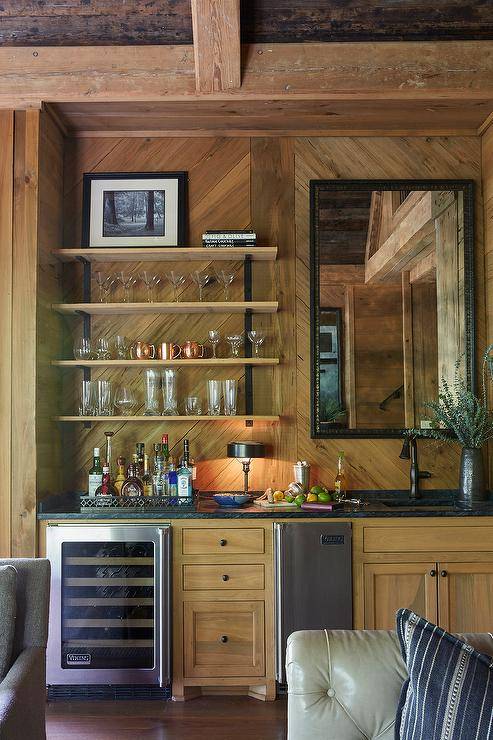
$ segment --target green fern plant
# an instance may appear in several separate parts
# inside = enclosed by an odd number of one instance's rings
[[[325,423],[333,423],[342,416],[346,413],[339,403],[334,398],[328,398],[325,402],[323,406],[323,419]]]
[[[410,430],[411,434],[443,441],[458,441],[462,447],[481,449],[493,436],[493,418],[487,406],[486,380],[487,368],[491,361],[489,355],[493,348],[493,343],[483,353],[481,394],[479,398],[468,388],[460,369],[462,356],[458,358],[455,364],[454,380],[452,386],[445,377],[441,378],[440,389],[437,400],[428,402],[424,405],[434,412],[437,427],[426,430]]]

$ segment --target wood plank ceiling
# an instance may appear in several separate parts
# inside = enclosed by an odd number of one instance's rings
[[[242,42],[247,43],[262,42],[267,43],[294,42],[422,40],[493,39],[493,6],[488,0],[416,0],[313,0],[242,0]],[[75,0],[65,3],[49,0],[45,2],[22,2],[18,0],[4,0],[0,5],[0,45],[19,46],[35,45],[174,44],[192,44],[192,17],[190,0],[125,0]]]

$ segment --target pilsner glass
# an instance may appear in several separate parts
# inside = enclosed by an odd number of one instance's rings
[[[96,381],[83,380],[81,384],[79,410],[79,415],[84,416],[91,416],[97,414],[97,386]]]
[[[174,416],[178,415],[177,386],[177,373],[175,369],[167,368],[162,371],[162,383],[163,405],[163,415],[170,416]]]
[[[113,415],[112,388],[111,380],[97,380],[98,387],[97,395],[98,401],[98,415],[103,416],[109,416]]]
[[[208,380],[207,383],[208,412],[209,415],[218,416],[221,412],[221,380]]]
[[[159,415],[159,401],[161,380],[159,371],[154,369],[148,369],[144,371],[145,394],[145,402],[144,415],[149,416]]]
[[[237,387],[238,385],[237,380],[231,379],[223,381],[224,412],[224,414],[228,416],[232,416],[236,415],[237,395]]]

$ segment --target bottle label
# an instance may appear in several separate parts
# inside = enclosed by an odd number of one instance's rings
[[[178,496],[185,498],[191,497],[192,493],[191,486],[191,478],[185,475],[181,476],[181,474],[178,478]]]
[[[88,494],[90,497],[94,497],[98,488],[102,485],[102,477],[103,479],[102,473],[98,474],[99,473],[89,474],[88,487]]]

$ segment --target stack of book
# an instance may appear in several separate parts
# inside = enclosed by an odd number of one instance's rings
[[[206,231],[202,236],[202,243],[203,247],[211,248],[252,247],[256,247],[256,233],[252,230],[243,230],[238,230]]]

